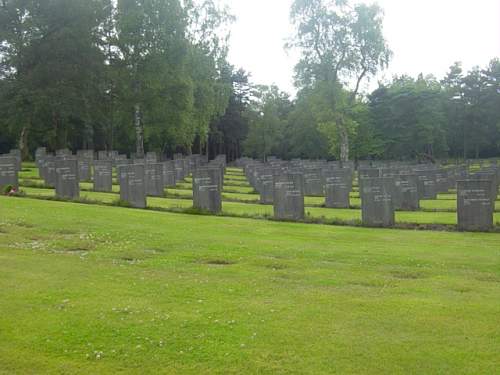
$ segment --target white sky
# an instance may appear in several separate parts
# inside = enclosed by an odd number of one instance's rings
[[[500,0],[377,0],[378,4],[384,9],[384,34],[394,55],[388,70],[382,73],[370,83],[365,83],[365,89],[374,89],[378,79],[390,79],[393,74],[407,74],[415,77],[420,73],[433,74],[440,79],[455,61],[462,61],[465,71],[476,65],[483,67],[494,57],[500,57]],[[294,33],[289,21],[289,11],[292,0],[224,0],[238,20],[231,27],[231,45],[229,61],[237,67],[241,67],[252,73],[252,82],[259,84],[277,84],[281,89],[290,93],[295,92],[293,85],[293,68],[298,59],[298,54],[285,51],[283,47],[287,39]],[[368,3],[373,1],[362,1]]]

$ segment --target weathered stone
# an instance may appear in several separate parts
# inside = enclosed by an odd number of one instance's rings
[[[78,164],[77,160],[73,158],[74,159],[56,159],[56,184],[55,188],[56,196],[60,198],[65,198],[74,199],[79,197],[80,190],[79,187]]]
[[[0,155],[0,189],[4,190],[5,186],[12,186],[18,188],[19,184],[18,179],[18,163],[16,157],[12,156],[8,156]],[[0,194],[2,193],[0,190]]]
[[[395,199],[400,203],[395,203],[395,209],[410,210],[408,211],[418,210],[420,207],[419,203],[418,186],[418,179],[416,175],[412,174],[403,174],[395,177],[396,190],[399,192],[397,194],[399,197]]]
[[[325,206],[328,208],[350,208],[350,194],[352,186],[352,171],[346,167],[341,169],[335,169],[323,170],[322,174],[323,180],[325,199]]]
[[[51,155],[52,156],[47,156],[43,159],[43,163],[42,166],[43,172],[42,174],[46,185],[50,187],[55,187],[56,183],[56,159],[55,157]]]
[[[145,168],[146,192],[148,196],[164,197],[163,167],[163,163],[146,163]]]
[[[112,161],[108,160],[93,160],[94,174],[93,178],[94,186],[94,191],[103,192],[112,192]]]
[[[185,178],[184,167],[184,163],[183,159],[177,158],[178,159],[174,159],[174,164],[176,175],[176,182],[181,181]]]
[[[158,161],[158,157],[156,152],[148,152],[145,157],[146,163],[157,163]]]
[[[260,196],[260,204],[272,204],[274,195],[274,185],[273,183],[274,179],[273,174],[274,176],[274,170],[270,168],[259,169],[258,177],[259,181],[258,191]]]
[[[90,181],[91,179],[92,174],[91,167],[91,159],[86,157],[80,157],[76,160],[78,160],[78,172],[80,181]]]
[[[436,180],[436,170],[416,170],[415,173],[417,175],[418,183],[418,187],[419,199],[437,199]]]
[[[389,227],[394,225],[395,221],[395,216],[392,196],[394,189],[395,183],[393,178],[367,178],[363,179],[362,187],[360,193],[362,204],[362,219],[363,225],[377,227]]]
[[[145,168],[144,164],[130,164],[128,165],[120,165],[118,169],[120,188],[120,199],[125,202],[136,208],[146,208],[146,195],[145,172]]]
[[[303,174],[305,195],[310,196],[323,196],[324,192],[323,189],[322,178],[320,169],[305,169]]]
[[[16,167],[17,171],[21,171],[22,167],[22,157],[21,150],[17,149],[13,149],[9,151],[9,156],[14,157],[16,160]]]
[[[287,220],[303,220],[305,215],[304,204],[304,184],[303,175],[299,173],[283,173],[274,175],[274,195],[273,200],[274,212],[274,216],[276,219]]]
[[[175,168],[174,161],[167,161],[162,163],[163,167],[163,179],[164,187],[175,187],[176,185],[176,173]]]
[[[222,208],[222,204],[220,180],[220,174],[221,172],[219,168],[202,167],[193,172],[192,186],[193,194],[193,207],[197,209],[208,211],[216,214],[221,212]]]
[[[494,205],[491,200],[493,185],[492,180],[461,180],[457,182],[457,218],[459,230],[468,231],[487,231],[491,229],[493,225],[493,217]]]

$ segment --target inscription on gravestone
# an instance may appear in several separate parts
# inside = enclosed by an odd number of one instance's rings
[[[163,169],[163,165],[160,163],[147,163],[145,166],[146,194],[150,196],[163,197],[164,195]]]
[[[112,192],[112,161],[106,160],[96,160],[93,162],[94,168],[94,177],[93,175],[94,183],[94,190],[101,192]]]
[[[82,158],[78,158],[78,167],[79,179],[82,181],[90,181],[91,179],[91,161],[89,158],[85,157],[80,157]]]
[[[486,231],[491,229],[493,225],[493,206],[491,199],[492,191],[492,185],[491,181],[485,180],[462,180],[457,182],[457,218],[459,230],[468,231]]]
[[[55,183],[56,196],[60,198],[67,198],[71,199],[78,198],[80,191],[79,186],[78,167],[78,163],[76,159],[65,159],[61,160],[59,159],[55,161],[56,169],[55,167],[56,175],[56,185]]]
[[[378,227],[389,227],[394,225],[395,221],[395,217],[392,196],[395,184],[393,178],[365,178],[363,181],[361,191],[360,190],[362,205],[362,221],[364,225]]]
[[[288,220],[303,220],[305,216],[304,203],[304,186],[303,175],[298,173],[286,173],[282,174],[278,174],[274,176],[274,195],[273,199],[274,215],[275,219]]]
[[[176,183],[176,174],[175,170],[174,161],[165,161],[167,162],[163,162],[163,179],[164,187],[175,187]]]
[[[418,191],[420,199],[437,199],[436,182],[436,175],[435,171],[429,170],[423,171],[416,171],[415,173],[418,179]]]
[[[272,204],[273,202],[274,191],[273,180],[274,182],[273,175],[273,169],[261,169],[259,176],[259,184],[260,204]]]
[[[220,182],[220,169],[216,168],[200,168],[195,170],[193,174],[192,184],[193,192],[193,207],[199,209],[208,211],[214,213],[219,213],[222,209],[221,189]]]
[[[2,189],[6,186],[10,185],[16,188],[19,186],[18,179],[18,169],[17,160],[15,157],[7,156],[0,156],[0,189]]]
[[[306,169],[303,175],[304,177],[304,181],[305,195],[312,196],[323,196],[323,186],[321,176],[321,169]]]
[[[403,174],[396,177],[396,183],[397,187],[399,191],[400,200],[400,204],[399,208],[403,210],[410,210],[408,211],[417,210],[420,208],[419,202],[418,187],[418,183],[417,176],[413,175]],[[399,187],[397,184],[399,182]]]
[[[120,188],[120,198],[121,200],[129,203],[132,207],[139,208],[146,208],[146,197],[145,174],[145,168],[143,164],[131,164],[129,165],[120,165],[118,169]]]
[[[352,182],[351,179],[352,177],[350,169],[344,168],[345,169],[323,170],[323,179],[325,199],[325,206],[328,208],[350,208],[350,194]]]

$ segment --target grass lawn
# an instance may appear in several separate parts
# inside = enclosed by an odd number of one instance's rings
[[[298,224],[223,217],[189,215],[0,196],[0,373],[103,373],[282,374],[495,374],[500,366],[500,234],[458,233],[375,229]]]

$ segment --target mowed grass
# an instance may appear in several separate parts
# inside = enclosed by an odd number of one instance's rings
[[[406,231],[285,223],[222,217],[189,215],[0,196],[0,373],[96,373],[287,374],[495,374],[500,366],[500,234]]]
[[[399,211],[395,214],[397,223],[406,223],[438,225],[452,225],[457,223],[457,216],[455,212],[445,212]],[[359,222],[361,219],[361,209],[334,209],[318,207],[306,207],[305,211],[307,219],[314,219],[335,220]],[[273,214],[273,206],[253,203],[245,203],[224,201],[222,205],[223,214],[235,216],[271,217]],[[147,202],[149,208],[169,209],[188,208],[192,207],[192,201],[187,199],[148,197]],[[80,191],[80,197],[91,201],[95,201],[109,204],[118,201],[119,195],[115,193],[103,193],[84,191]],[[22,188],[29,196],[52,197],[55,196],[54,189],[29,188]],[[500,211],[494,214],[494,223],[500,223]]]

